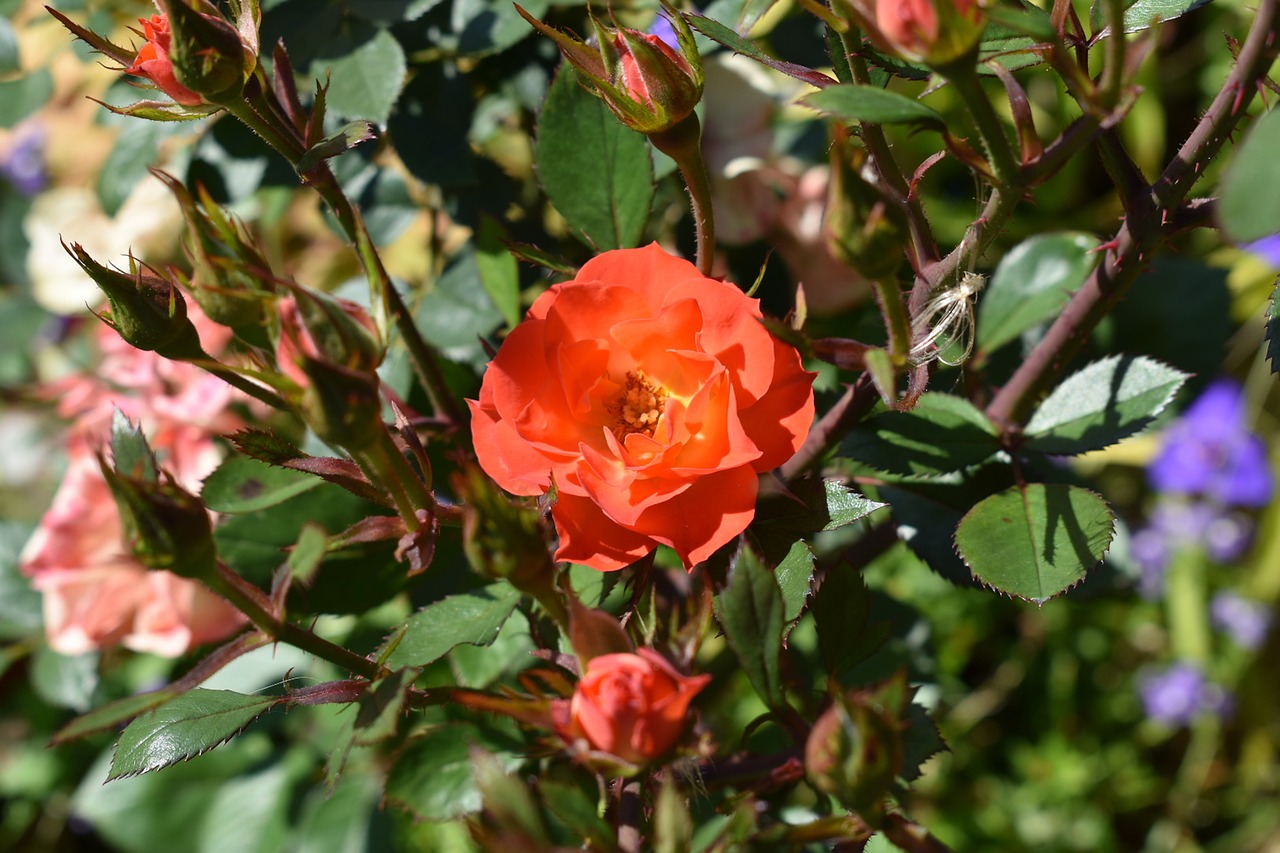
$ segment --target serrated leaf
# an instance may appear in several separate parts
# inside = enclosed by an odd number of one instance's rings
[[[1028,329],[1056,317],[1073,293],[1082,286],[1099,259],[1097,238],[1087,234],[1069,232],[1037,235],[1021,243],[1004,256],[986,287],[977,311],[977,343],[980,351],[990,352],[1017,338]]]
[[[487,645],[493,642],[502,626],[520,600],[521,593],[508,583],[497,583],[473,592],[449,596],[418,611],[407,622],[385,645],[392,650],[383,663],[391,669],[424,666],[441,658],[454,647],[462,644]]]
[[[296,169],[299,174],[305,174],[316,168],[323,161],[340,155],[353,148],[362,142],[375,138],[377,134],[376,129],[371,122],[362,120],[349,123],[309,148],[297,162]]]
[[[652,163],[644,136],[627,128],[605,107],[602,101],[579,86],[577,75],[566,64],[555,79],[544,102],[536,139],[537,173],[549,200],[576,232],[581,232],[599,251],[638,246],[649,217],[654,189]]]
[[[805,539],[820,531],[833,530],[856,521],[885,506],[849,488],[838,481],[807,478],[794,481],[783,487],[766,482],[759,497],[756,516],[749,530],[767,558],[773,561],[782,561],[797,539]]]
[[[494,737],[479,726],[457,724],[443,726],[428,732],[410,742],[398,757],[387,778],[385,798],[424,820],[435,821],[449,820],[479,811],[482,806],[482,798],[474,777],[471,758],[473,747],[491,749],[495,746]],[[496,753],[505,770],[511,771],[519,765],[519,759],[510,754]]]
[[[468,246],[456,255],[440,277],[422,298],[415,312],[416,321],[425,338],[449,358],[479,366],[489,358],[480,340],[501,324],[502,316],[483,285],[480,268],[473,247]]]
[[[1280,159],[1275,155],[1280,149],[1280,109],[1273,109],[1257,120],[1235,152],[1223,179],[1218,213],[1224,229],[1235,242],[1251,242],[1280,232]]]
[[[772,570],[750,549],[742,549],[726,586],[716,598],[716,614],[730,645],[735,652],[749,680],[762,699],[771,707],[779,707],[783,702],[780,663],[785,605],[781,589]]]
[[[139,425],[133,424],[121,410],[115,409],[112,418],[110,443],[112,454],[112,468],[127,478],[150,482],[155,482],[158,477],[158,469],[155,457]]]
[[[947,750],[947,745],[927,709],[914,702],[907,707],[904,717],[905,726],[902,738],[903,752],[903,763],[900,778],[908,784],[920,777],[924,763],[931,757]]]
[[[1074,486],[1038,483],[1014,487],[980,501],[962,519],[955,532],[955,548],[979,580],[1001,592],[1040,604],[1076,585],[1106,552],[1114,532],[1114,515],[1104,500],[1093,492]]]
[[[252,696],[227,691],[196,688],[135,719],[123,732],[114,752],[108,781],[158,770],[199,755],[229,740],[269,708],[285,700],[275,696]]]
[[[922,394],[914,410],[906,412],[884,412],[866,420],[846,438],[840,453],[879,470],[902,475],[941,475],[982,462],[998,451],[1000,446],[994,427],[981,411],[962,398],[935,392]]]
[[[803,541],[795,541],[787,554],[779,563],[774,573],[778,585],[781,590],[784,604],[783,619],[788,624],[797,619],[803,607],[814,571],[814,553],[808,544]]]
[[[1051,454],[1077,454],[1106,447],[1143,429],[1165,408],[1188,377],[1186,373],[1145,357],[1116,355],[1092,363],[1064,380],[1036,410],[1026,428],[1027,446]]]
[[[51,745],[58,745],[116,727],[136,717],[173,699],[180,691],[167,689],[125,697],[90,711],[74,719],[55,733],[50,741]]]
[[[320,478],[298,471],[274,466],[243,455],[231,455],[205,479],[200,496],[211,511],[226,513],[239,513],[256,511],[277,505],[295,496],[317,487],[323,482]]]
[[[875,124],[897,124],[918,125],[937,130],[945,130],[946,124],[942,116],[928,106],[912,98],[874,86],[850,84],[839,84],[830,86],[800,98],[799,103],[823,113],[850,122],[865,122]]]
[[[820,654],[824,668],[829,676],[838,680],[842,674],[875,652],[887,636],[888,622],[873,626],[870,621],[870,594],[860,571],[849,565],[838,565],[826,574],[815,592],[810,606],[815,620]]]
[[[327,46],[326,55],[312,63],[311,70],[314,77],[323,81],[328,73],[330,82],[326,100],[329,111],[350,119],[363,118],[380,125],[386,123],[406,78],[407,64],[404,52],[396,38],[385,28],[375,28],[361,24],[344,28],[336,41]]]
[[[1211,0],[1137,0],[1124,13],[1124,28],[1126,33],[1139,32],[1160,23],[1175,19],[1207,4]]]

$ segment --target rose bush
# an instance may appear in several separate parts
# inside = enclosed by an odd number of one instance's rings
[[[553,706],[553,716],[558,732],[570,743],[583,739],[596,751],[607,753],[631,764],[642,764],[669,751],[683,734],[690,702],[712,678],[708,675],[684,676],[659,654],[643,647],[635,653],[613,653],[592,658],[571,699],[557,701]]]
[[[730,284],[701,275],[694,266],[653,244],[642,249],[608,251],[585,264],[574,279],[552,287],[534,302],[525,320],[511,332],[485,374],[478,401],[471,401],[474,440],[480,464],[504,489],[519,495],[540,495],[557,489],[552,512],[560,540],[556,557],[607,571],[627,566],[662,543],[674,548],[689,569],[741,532],[753,518],[759,474],[781,465],[799,448],[813,419],[812,374],[804,371],[797,351],[773,338],[762,325],[758,303]]]
[[[201,104],[203,100],[201,96],[185,86],[177,80],[170,55],[171,33],[168,20],[165,16],[157,14],[147,19],[139,19],[146,42],[138,52],[133,64],[126,71],[131,74],[146,77],[179,104],[190,106]]]

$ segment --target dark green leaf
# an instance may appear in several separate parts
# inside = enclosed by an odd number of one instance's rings
[[[1104,555],[1114,533],[1114,516],[1104,500],[1086,489],[1059,484],[1031,484],[1009,489],[984,499],[965,515],[956,530],[955,546],[976,577],[996,590],[1040,604],[1077,584]]]
[[[814,571],[814,552],[804,541],[796,541],[775,570],[775,578],[781,590],[784,604],[783,618],[785,623],[790,623],[797,619],[803,607]]]
[[[158,770],[199,755],[231,739],[262,713],[283,700],[279,697],[245,695],[227,691],[196,688],[135,719],[123,732],[114,752],[109,780]]]
[[[819,649],[824,668],[830,677],[840,680],[844,673],[869,656],[882,644],[887,635],[888,623],[877,623],[873,626],[870,620],[870,595],[860,571],[846,563],[836,566],[825,575],[814,594],[811,606],[818,635]]]
[[[201,497],[211,511],[227,513],[239,513],[256,511],[277,505],[295,496],[319,486],[324,482],[319,478],[302,472],[273,466],[239,454],[230,456],[204,481]]]
[[[348,119],[363,118],[378,124],[385,124],[405,81],[407,65],[403,49],[389,30],[362,25],[344,28],[338,40],[330,46],[330,58],[319,58],[310,66],[313,76],[323,81],[326,73],[331,74],[327,100],[329,110]]]
[[[771,482],[762,487],[755,518],[749,530],[769,561],[781,561],[797,539],[807,538],[820,531],[832,530],[851,523],[884,506],[843,485],[840,481],[806,478],[775,488]]]
[[[0,128],[11,128],[36,110],[48,103],[53,94],[54,86],[51,72],[46,68],[42,68],[27,75],[11,80],[0,82]]]
[[[902,736],[903,752],[903,763],[900,778],[909,783],[920,777],[924,763],[933,756],[947,750],[947,746],[927,709],[914,702],[907,707],[905,715],[906,726]]]
[[[1211,0],[1138,0],[1126,10],[1124,17],[1124,28],[1127,33],[1137,32],[1163,22],[1175,19],[1208,3]]]
[[[549,199],[574,230],[580,232],[599,250],[633,247],[639,243],[649,216],[654,188],[651,159],[646,138],[622,125],[600,100],[581,87],[570,67],[565,65],[550,88],[541,114],[536,143],[537,173]]]
[[[1072,294],[1082,286],[1099,259],[1095,251],[1100,242],[1092,235],[1071,232],[1037,235],[1021,243],[1004,256],[987,286],[979,304],[977,318],[977,344],[981,351],[990,352],[1015,339],[1030,328],[1055,318]]]
[[[538,786],[541,797],[548,810],[579,838],[602,850],[608,850],[614,846],[615,840],[612,828],[599,814],[596,796],[589,794],[580,786],[564,780],[543,777]]]
[[[424,666],[440,658],[460,644],[487,645],[492,642],[520,599],[521,593],[508,583],[496,583],[472,593],[453,595],[420,610],[410,618],[403,628],[390,638],[384,648],[390,650],[383,664],[393,669]]]
[[[385,794],[386,799],[409,811],[422,820],[443,821],[479,811],[482,805],[482,799],[473,775],[471,756],[473,747],[493,748],[494,740],[478,727],[467,725],[447,725],[432,730],[409,743],[399,756],[387,779]],[[518,766],[519,760],[512,755],[499,753],[498,757],[505,769],[511,770]]]
[[[937,392],[923,394],[915,408],[908,412],[885,412],[869,418],[848,436],[842,447],[843,454],[880,470],[902,475],[941,475],[982,462],[1000,449],[994,428],[981,411],[962,398]]]
[[[1187,378],[1187,374],[1148,358],[1117,355],[1093,363],[1065,379],[1036,410],[1025,430],[1028,446],[1050,454],[1075,454],[1106,447],[1143,429],[1166,407]]]
[[[730,575],[728,584],[716,598],[717,617],[750,682],[769,707],[778,707],[784,702],[780,669],[785,603],[774,572],[750,549],[743,549]]]
[[[350,14],[381,24],[393,24],[417,19],[445,0],[361,0],[361,3],[351,5]]]
[[[459,253],[421,301],[416,313],[417,324],[427,341],[452,359],[478,365],[483,364],[488,357],[480,340],[492,332],[502,321],[501,315],[483,286],[479,267],[472,247],[468,246]]]
[[[1278,279],[1268,302],[1265,319],[1266,329],[1266,355],[1271,364],[1271,370],[1273,374],[1280,372],[1280,279]]]
[[[1219,214],[1224,229],[1233,240],[1243,243],[1280,233],[1280,159],[1276,156],[1280,148],[1280,110],[1272,109],[1255,123],[1235,152],[1222,183]]]
[[[936,489],[923,491],[920,484],[914,483],[907,486],[885,486],[878,489],[878,494],[891,505],[899,537],[913,553],[928,565],[931,570],[954,585],[971,587],[977,586],[969,569],[954,551],[953,532],[965,512],[935,493]]]
[[[800,103],[828,115],[850,122],[864,122],[876,124],[916,124],[939,130],[946,129],[945,120],[936,111],[915,99],[877,87],[851,84],[839,84],[830,86],[801,98]]]

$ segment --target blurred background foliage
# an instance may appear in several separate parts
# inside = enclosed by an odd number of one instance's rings
[[[350,720],[329,707],[270,714],[232,744],[161,774],[103,784],[110,733],[49,750],[49,737],[78,712],[163,682],[189,665],[121,651],[66,659],[40,645],[40,601],[16,569],[16,556],[47,505],[62,467],[55,422],[33,387],[83,365],[95,292],[57,245],[58,233],[81,240],[102,258],[119,258],[126,246],[155,265],[177,260],[179,219],[171,201],[145,171],[153,164],[203,185],[252,225],[273,263],[308,284],[352,295],[360,271],[313,196],[300,191],[294,172],[232,121],[163,124],[122,120],[93,103],[128,104],[137,94],[45,14],[39,2],[0,0],[0,571],[0,848],[13,850],[252,851],[463,850],[471,844],[448,798],[418,803],[416,816],[394,807],[397,779],[384,796],[379,748],[352,743],[337,788],[324,785],[337,743],[351,742]],[[1123,530],[1106,563],[1071,593],[1040,607],[945,581],[899,542],[866,566],[873,615],[890,623],[889,652],[876,665],[906,664],[950,749],[927,760],[904,802],[914,817],[955,849],[1011,851],[1280,850],[1280,638],[1274,630],[1248,649],[1222,629],[1212,636],[1211,671],[1231,702],[1189,720],[1160,717],[1140,686],[1173,658],[1167,596],[1138,594],[1144,564],[1130,547],[1158,504],[1144,471],[1161,447],[1157,430],[1071,463],[1118,510]],[[540,187],[534,164],[539,113],[560,61],[552,43],[536,37],[506,0],[264,0],[263,43],[284,37],[302,82],[333,76],[328,101],[334,121],[365,117],[385,129],[385,141],[334,161],[342,183],[362,207],[392,275],[412,291],[431,283],[417,308],[424,333],[455,363],[451,378],[463,389],[487,357],[479,339],[513,322],[545,283],[532,266],[510,264],[503,241],[541,246],[573,265],[592,255]],[[793,102],[798,84],[730,59],[721,49],[711,58],[706,102],[709,160],[757,159],[766,169],[767,212],[723,238],[728,269],[736,281],[752,281],[771,252],[760,295],[775,316],[790,310],[796,278],[808,284],[812,332],[875,339],[879,321],[857,281],[807,270],[804,179],[827,160],[824,124]],[[1201,230],[1181,239],[1097,333],[1095,352],[1140,351],[1194,374],[1179,401],[1183,408],[1216,376],[1233,375],[1243,387],[1248,428],[1263,437],[1274,468],[1278,401],[1262,352],[1263,314],[1276,274],[1266,263]],[[1139,167],[1151,178],[1181,141],[1230,69],[1223,32],[1243,32],[1249,0],[1220,0],[1159,28],[1138,79],[1143,91],[1121,131]],[[1084,154],[1034,192],[983,267],[1029,236],[1048,231],[1107,235],[1121,213],[1105,170]],[[388,602],[348,600],[350,582],[313,604],[332,636],[378,640],[422,602],[473,583],[456,542],[445,541],[431,573]],[[1228,560],[1204,559],[1205,591],[1233,590],[1271,610],[1280,595],[1280,502],[1244,513],[1248,542]],[[528,621],[518,615],[487,650],[462,646],[434,667],[441,681],[482,687],[523,666],[531,647]],[[281,646],[247,655],[208,683],[250,692],[338,677],[329,667]],[[978,212],[969,173],[951,160],[929,173],[924,187],[939,241],[952,245]],[[781,1],[752,30],[780,57],[819,68],[826,64],[817,20]],[[672,164],[657,155],[654,215],[637,223],[645,239],[664,238],[692,255],[693,236]],[[335,527],[362,511],[336,489],[333,501],[283,505],[218,529],[223,545],[236,548],[237,531],[270,520],[283,545],[323,503]],[[1021,72],[1043,138],[1065,127],[1075,113],[1047,68]],[[54,5],[98,31],[118,33],[152,8],[144,2],[68,0]],[[761,709],[747,683],[727,672],[701,704],[704,715],[735,717],[741,731]],[[441,790],[474,788],[469,756],[421,746],[420,772]],[[918,162],[936,150],[936,138],[894,129],[890,137],[905,162]],[[858,562],[862,530],[830,533],[817,550]],[[581,6],[532,0],[528,11],[554,23],[580,25]],[[1025,350],[1016,345],[992,353],[988,371],[997,384]],[[796,655],[816,655],[812,619],[802,619],[790,638]],[[653,5],[616,4],[621,19],[647,27]],[[383,373],[393,388],[409,391],[408,368],[393,356]],[[964,387],[965,375],[952,369],[933,379],[938,391]],[[843,377],[825,366],[817,388],[829,401]],[[359,562],[359,570],[397,571],[384,553]],[[735,0],[716,0],[706,13],[729,20]],[[720,825],[693,802],[695,821],[709,834]],[[620,140],[648,159],[648,147],[619,128]],[[929,103],[947,114],[951,95],[943,89]],[[269,542],[263,552],[264,577],[277,559]],[[768,725],[749,736],[768,743]]]

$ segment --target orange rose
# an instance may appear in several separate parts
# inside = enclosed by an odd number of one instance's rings
[[[670,545],[690,568],[744,530],[754,515],[759,473],[778,467],[796,452],[813,420],[812,374],[803,371],[797,351],[773,338],[763,327],[758,303],[732,285],[701,275],[694,266],[653,244],[641,249],[608,251],[585,264],[575,279],[552,287],[535,301],[525,320],[511,332],[485,374],[478,401],[471,401],[474,443],[481,466],[502,488],[519,495],[542,495],[555,486],[558,495],[552,511],[560,542],[556,557],[607,571],[627,566],[661,544]]]
[[[642,764],[667,752],[675,745],[685,730],[690,702],[710,680],[710,675],[691,677],[682,675],[660,655],[650,649],[642,648],[636,653],[613,653],[592,658],[571,700],[559,700],[553,707],[556,729],[568,741],[586,740],[594,751],[607,753],[631,764]]]
[[[157,14],[148,19],[138,19],[143,26],[146,43],[138,52],[132,65],[126,69],[127,73],[149,78],[157,87],[168,95],[177,103],[192,106],[203,103],[202,97],[179,82],[176,77],[170,55],[171,33],[167,17]]]

